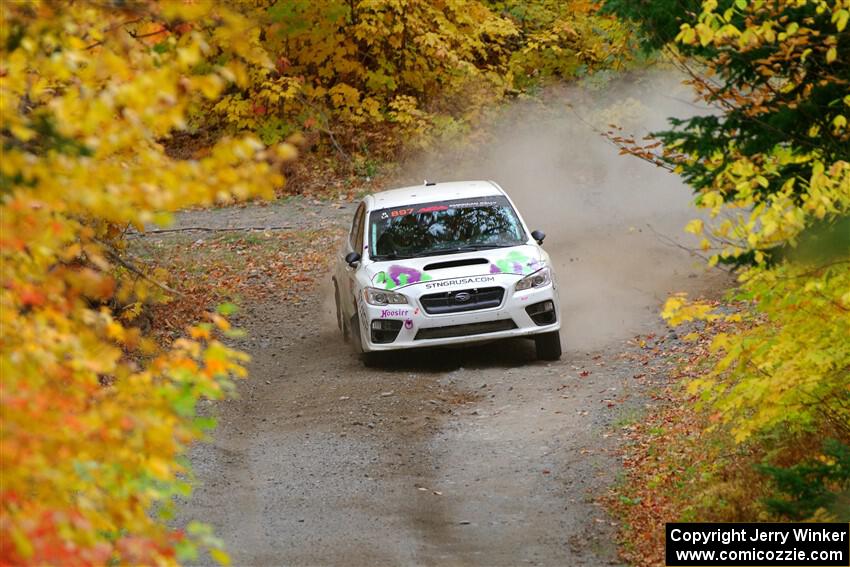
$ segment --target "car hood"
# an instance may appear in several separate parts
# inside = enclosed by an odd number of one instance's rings
[[[450,279],[489,274],[504,274],[527,275],[545,266],[545,258],[540,248],[532,245],[521,245],[515,247],[484,250],[471,252],[369,263],[364,267],[373,286],[388,290],[433,280]]]

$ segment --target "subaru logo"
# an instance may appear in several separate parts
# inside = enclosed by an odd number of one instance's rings
[[[460,292],[456,294],[455,295],[455,302],[458,303],[464,303],[470,300],[471,296],[470,293],[466,292]]]

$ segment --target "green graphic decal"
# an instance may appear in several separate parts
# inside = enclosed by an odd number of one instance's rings
[[[490,273],[495,274],[499,273],[520,274],[526,274],[531,273],[537,270],[541,267],[541,263],[537,260],[525,255],[518,251],[514,250],[504,258],[493,263],[490,267]]]
[[[389,266],[388,272],[379,272],[375,279],[375,283],[379,285],[384,285],[385,289],[391,290],[396,287],[403,286],[423,281],[428,281],[432,279],[432,276],[412,268],[396,265]]]

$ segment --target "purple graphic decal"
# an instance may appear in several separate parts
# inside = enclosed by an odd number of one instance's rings
[[[542,267],[542,264],[536,259],[527,256],[518,251],[512,251],[506,257],[491,264],[490,269],[491,274],[505,273],[520,274],[526,274],[531,273]]]
[[[394,317],[403,317],[408,316],[409,310],[405,309],[382,309],[381,312],[380,318],[384,319]]]
[[[431,280],[431,276],[416,269],[399,265],[393,265],[389,267],[388,272],[381,272],[377,275],[375,280],[377,284],[384,284],[386,290],[390,290],[398,286],[402,286],[419,282]]]

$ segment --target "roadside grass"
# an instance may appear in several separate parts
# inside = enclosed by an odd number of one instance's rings
[[[225,302],[239,306],[273,297],[279,301],[301,302],[319,279],[327,275],[331,255],[343,231],[337,228],[326,229],[253,232],[232,232],[212,235],[194,232],[144,236],[133,241],[130,248],[136,256],[149,263],[151,273],[163,274],[167,285],[177,292],[168,302],[151,307],[153,327],[161,340],[176,338],[187,324],[203,319],[206,312]]]
[[[614,429],[623,429],[637,424],[646,414],[646,409],[631,406],[623,409],[621,414],[613,424]]]
[[[700,406],[698,398],[687,391],[687,382],[702,375],[711,365],[713,355],[710,346],[716,333],[729,330],[725,323],[700,327],[690,339],[655,355],[672,363],[666,382],[651,394],[656,403],[649,409],[625,413],[615,425],[623,436],[625,446],[622,453],[623,473],[604,501],[618,521],[620,554],[625,563],[642,567],[664,565],[664,523],[676,521],[750,521],[766,517],[759,503],[769,489],[769,483],[756,472],[754,465],[763,455],[750,444],[734,445],[715,417]]]

